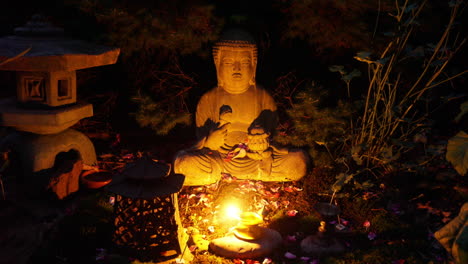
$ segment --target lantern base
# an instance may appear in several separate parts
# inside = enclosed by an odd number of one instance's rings
[[[95,165],[97,161],[94,145],[88,137],[79,131],[72,129],[68,129],[57,134],[41,135],[16,131],[8,135],[0,141],[0,147],[10,149],[19,159],[21,173],[25,178],[30,177],[33,173],[52,168],[54,164],[57,154],[70,151],[72,149],[78,151],[84,164],[91,165]]]

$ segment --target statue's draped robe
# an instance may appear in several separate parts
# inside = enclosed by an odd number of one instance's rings
[[[251,86],[247,91],[241,94],[231,94],[220,88],[215,88],[204,95],[200,100],[197,107],[196,118],[197,133],[200,138],[205,137],[208,129],[212,129],[211,124],[215,124],[221,122],[220,117],[220,109],[224,106],[228,106],[232,112],[228,134],[227,143],[228,147],[233,147],[234,144],[245,143],[249,127],[255,123],[264,128],[265,132],[270,133],[274,130],[277,122],[276,113],[276,105],[272,97],[262,88]]]

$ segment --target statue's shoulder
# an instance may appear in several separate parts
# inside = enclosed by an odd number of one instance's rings
[[[271,92],[263,87],[264,86],[258,85],[256,85],[256,89],[257,93],[259,93],[265,96],[270,97],[271,97]]]
[[[256,88],[257,90],[263,92],[261,93],[265,93],[270,94],[270,91],[266,89],[266,88],[261,85],[258,85],[257,83]]]
[[[215,87],[202,94],[201,99],[205,99],[205,100],[209,98],[213,97],[217,94],[218,88],[219,87]]]

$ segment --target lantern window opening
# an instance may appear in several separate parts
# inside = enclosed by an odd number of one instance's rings
[[[57,82],[57,86],[58,100],[70,99],[71,97],[71,88],[70,83],[71,85],[71,80],[69,79],[59,79]]]
[[[25,78],[25,87],[27,92],[26,93],[28,97],[32,100],[40,100],[40,101],[44,100],[44,89],[45,85],[44,83],[44,79],[39,77],[33,78],[35,77],[30,77],[32,78]]]
[[[23,90],[24,98],[25,101],[44,102],[47,100],[46,95],[46,80],[47,79],[42,76],[38,75],[26,75],[21,78],[21,82],[20,82]]]

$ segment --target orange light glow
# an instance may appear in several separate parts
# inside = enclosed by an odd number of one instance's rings
[[[230,217],[228,218],[239,220],[240,218],[241,211],[239,207],[237,205],[233,204],[229,204],[226,208],[225,210],[226,216]]]

